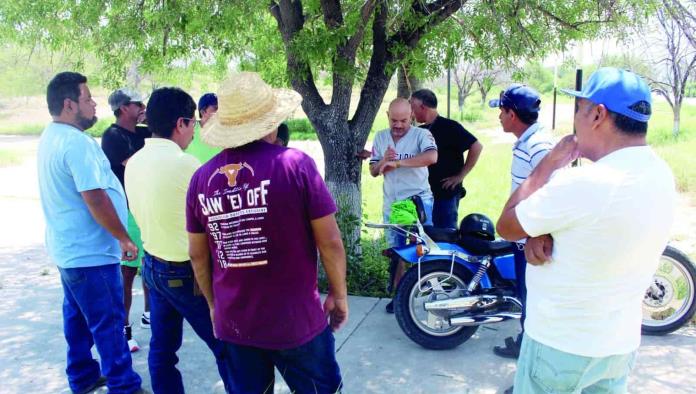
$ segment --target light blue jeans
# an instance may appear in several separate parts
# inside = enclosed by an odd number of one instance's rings
[[[532,339],[525,333],[523,340],[515,377],[514,386],[514,394],[561,393],[627,393],[627,377],[635,363],[636,351],[626,354],[594,358],[570,354],[542,344]]]

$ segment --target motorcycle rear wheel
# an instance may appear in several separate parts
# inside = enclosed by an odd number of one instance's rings
[[[421,264],[421,277],[419,289],[418,266],[414,265],[408,270],[399,283],[394,302],[396,319],[403,332],[412,340],[418,344],[428,349],[439,350],[455,348],[470,338],[477,330],[479,326],[450,326],[447,318],[425,311],[423,304],[428,301],[459,297],[464,295],[464,291],[472,277],[471,271],[455,263],[450,279],[451,261],[435,261]]]
[[[658,269],[653,278],[651,285],[647,290],[643,302],[643,311],[642,334],[647,335],[666,335],[680,328],[689,322],[696,312],[696,269],[687,256],[676,248],[667,246],[661,257]]]

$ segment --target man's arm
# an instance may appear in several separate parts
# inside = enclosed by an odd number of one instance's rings
[[[81,192],[81,195],[95,221],[104,228],[119,241],[122,251],[122,260],[132,261],[138,256],[138,248],[132,241],[126,230],[118,217],[112,202],[105,190],[101,189],[94,189]]]
[[[475,141],[467,151],[466,158],[463,166],[460,172],[456,175],[442,179],[443,188],[447,189],[451,189],[462,183],[463,180],[474,167],[476,164],[479,158],[483,148],[483,146],[479,141]]]
[[[347,289],[346,280],[346,257],[341,237],[334,215],[332,214],[311,221],[312,230],[329,283],[329,292],[324,303],[324,309],[330,319],[330,325],[334,331],[338,330],[348,319]]]
[[[410,158],[400,160],[386,161],[383,162],[378,169],[380,175],[381,174],[397,168],[404,167],[416,168],[419,167],[426,167],[437,162],[438,154],[437,149],[431,149]]]
[[[210,258],[210,251],[207,238],[207,234],[203,233],[192,233],[188,232],[189,244],[189,254],[196,281],[209,306],[209,309],[214,310],[214,297],[212,287],[212,274]]]
[[[517,205],[542,187],[547,183],[554,171],[558,169],[566,166],[571,162],[579,157],[579,153],[577,149],[577,143],[574,135],[568,135],[561,140],[546,156],[532,172],[530,175],[510,197],[504,207],[497,224],[496,229],[499,235],[505,239],[512,241],[528,237],[529,236],[522,227],[515,212]]]

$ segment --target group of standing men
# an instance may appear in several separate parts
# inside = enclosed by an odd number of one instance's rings
[[[522,304],[522,333],[516,338],[506,338],[504,346],[496,346],[493,352],[502,357],[519,358],[514,387],[505,392],[526,393],[626,392],[628,374],[633,366],[640,341],[641,302],[667,241],[674,214],[675,192],[674,179],[668,166],[647,146],[646,135],[652,108],[650,89],[643,79],[631,72],[614,68],[602,68],[593,73],[583,91],[565,91],[576,98],[574,124],[577,134],[566,136],[556,146],[538,124],[541,100],[539,94],[528,86],[514,83],[488,104],[500,110],[499,117],[503,130],[515,136],[511,169],[511,193],[497,224],[499,235],[518,244],[514,254],[518,296]],[[391,102],[388,113],[390,128],[376,134],[369,169],[373,176],[384,175],[384,221],[388,220],[392,203],[418,195],[422,201],[428,223],[440,227],[456,227],[456,215],[462,180],[475,164],[481,149],[480,144],[457,123],[437,115],[435,95],[426,89],[413,93],[409,102],[399,98]],[[569,168],[570,163],[581,157],[593,162],[583,166]],[[390,233],[387,240],[392,247],[406,241]],[[397,284],[403,269],[399,266],[392,286]],[[424,126],[411,126],[412,116]],[[386,311],[394,312],[391,302]],[[462,154],[469,148],[465,161]]]
[[[135,92],[120,88],[110,96],[109,103],[118,121],[105,132],[102,150],[93,138],[83,132],[96,124],[95,107],[84,75],[66,71],[53,77],[47,89],[47,101],[53,120],[42,133],[38,156],[40,194],[47,225],[46,241],[49,254],[59,267],[64,293],[64,333],[68,345],[66,374],[73,393],[86,393],[106,384],[110,393],[143,393],[140,376],[133,370],[130,352],[136,348],[127,316],[132,280],[138,268],[135,262],[142,254],[142,273],[149,300],[150,314],[141,316],[143,325],[147,317],[152,331],[148,361],[152,387],[156,393],[182,393],[184,388],[176,354],[181,345],[185,318],[214,355],[225,390],[234,393],[260,393],[272,388],[276,366],[293,392],[338,392],[343,384],[335,355],[333,332],[348,320],[345,254],[334,215],[336,207],[310,156],[286,147],[288,130],[280,125],[301,102],[297,92],[270,88],[254,73],[237,73],[224,83],[219,96],[204,94],[198,107],[200,120],[196,119],[196,105],[191,96],[177,87],[154,90],[146,105]],[[322,304],[317,288],[317,249],[329,280],[330,292]],[[205,164],[186,152],[189,147],[208,158]],[[96,345],[101,361],[92,359],[91,346]],[[135,127],[146,119],[147,129]],[[285,242],[290,233],[294,242]]]
[[[140,377],[133,371],[127,338],[123,333],[129,296],[123,290],[136,271],[119,267],[119,261],[132,262],[143,252],[142,273],[149,292],[151,337],[148,364],[155,393],[184,392],[176,354],[182,342],[182,323],[185,318],[214,354],[223,384],[228,392],[261,393],[272,387],[276,366],[294,392],[336,392],[343,387],[331,333],[348,320],[344,249],[334,216],[337,209],[311,158],[278,142],[279,125],[299,105],[300,97],[293,91],[269,88],[255,73],[239,73],[224,82],[214,109],[198,107],[203,127],[197,129],[196,106],[190,95],[178,88],[155,89],[146,107],[132,92],[118,90],[109,100],[118,121],[105,133],[103,150],[84,132],[96,123],[95,107],[84,75],[67,72],[56,75],[47,88],[47,104],[54,121],[43,131],[38,152],[39,185],[46,222],[46,248],[59,269],[64,292],[64,333],[68,344],[66,372],[72,392],[85,393],[106,383],[112,393],[142,393]],[[674,212],[674,182],[668,166],[647,147],[645,137],[651,110],[650,90],[640,77],[620,69],[598,69],[582,92],[568,92],[578,97],[575,118],[576,135],[566,136],[555,147],[538,126],[539,95],[525,85],[512,85],[489,105],[499,108],[502,128],[518,137],[513,147],[512,192],[497,225],[500,235],[519,244],[515,259],[520,296],[528,312],[520,339],[507,338],[506,345],[493,350],[502,356],[519,358],[514,390],[522,393],[582,391],[624,392],[640,339],[640,302],[667,239]],[[464,194],[461,182],[474,166],[483,146],[459,124],[438,115],[435,94],[424,90],[413,93],[411,100],[395,99],[388,110],[390,128],[376,135],[369,169],[373,176],[384,175],[385,220],[394,201],[416,195],[421,196],[428,220],[440,227],[455,227],[458,202]],[[317,250],[329,279],[329,293],[322,305],[317,290]],[[184,151],[199,138],[215,150],[204,164]],[[567,164],[581,156],[593,161],[592,165],[566,169]],[[129,223],[129,209],[142,234],[141,248]],[[96,345],[102,365],[92,358],[91,346]],[[149,131],[136,129],[145,114]],[[425,127],[412,127],[412,115]],[[612,303],[596,303],[597,297],[611,299]]]

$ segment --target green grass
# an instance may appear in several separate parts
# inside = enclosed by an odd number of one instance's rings
[[[24,151],[18,150],[12,150],[2,148],[4,149],[0,149],[0,168],[5,167],[13,166],[21,164],[28,155],[28,153]]]

